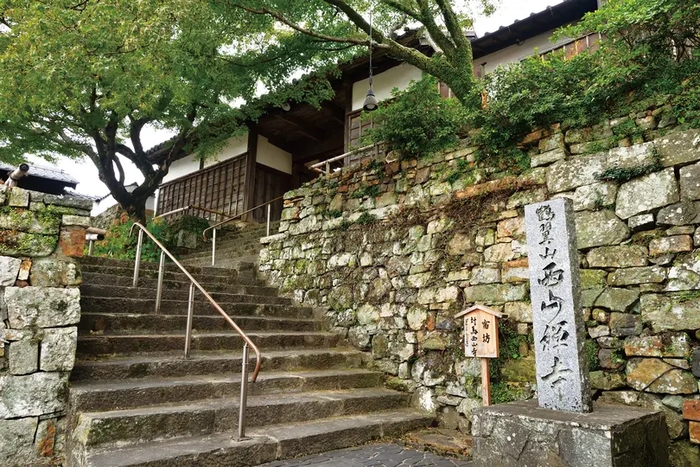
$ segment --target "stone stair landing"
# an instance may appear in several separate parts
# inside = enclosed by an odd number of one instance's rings
[[[247,466],[364,443],[385,436],[394,436],[429,425],[434,417],[409,408],[410,395],[384,388],[384,374],[365,367],[366,355],[347,346],[314,315],[313,309],[296,305],[256,279],[254,271],[203,267],[188,268],[259,347],[264,357],[258,381],[249,385],[246,440],[237,440],[242,341],[201,297],[197,299],[193,329],[193,354],[188,360],[183,357],[188,281],[170,265],[167,269],[162,308],[158,314],[154,313],[156,264],[142,263],[142,277],[137,288],[130,287],[131,263],[86,257],[83,261],[82,318],[80,325],[77,362],[71,377],[70,405],[69,466]]]

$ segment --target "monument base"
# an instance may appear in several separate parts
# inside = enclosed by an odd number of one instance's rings
[[[593,412],[584,414],[556,411],[540,408],[535,400],[531,400],[474,409],[472,431],[474,445],[473,456],[476,467],[669,467],[669,441],[663,413],[628,406],[595,404]]]

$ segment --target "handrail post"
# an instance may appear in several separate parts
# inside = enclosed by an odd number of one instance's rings
[[[133,281],[133,287],[137,287],[138,284],[139,274],[141,255],[143,240],[144,235],[143,230],[139,227],[139,231],[137,243],[136,257],[135,261]]]
[[[212,258],[211,265],[215,267],[216,253],[216,245],[217,229],[213,229],[212,234]]]
[[[163,287],[164,274],[165,262],[165,252],[161,251],[159,267],[157,289],[155,312],[156,314],[159,313],[161,307]]]
[[[330,162],[327,161],[325,165],[325,169],[326,175],[329,175],[331,173],[330,170]]]
[[[89,242],[88,255],[88,256],[92,256],[93,254],[94,240],[91,239]]]
[[[245,439],[246,419],[247,394],[248,384],[248,366],[249,352],[248,343],[246,342],[243,347],[242,367],[241,378],[241,387],[239,408],[238,437],[239,440]]]
[[[267,228],[266,233],[267,231],[267,236],[270,236],[270,232],[271,214],[271,204],[268,204],[267,207]]]
[[[191,282],[189,290],[188,311],[186,328],[185,345],[185,358],[189,358],[191,350],[192,329],[194,308],[194,301],[195,287],[194,282]]]

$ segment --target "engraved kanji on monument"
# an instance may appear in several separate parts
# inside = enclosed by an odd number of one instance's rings
[[[566,198],[557,198],[552,200],[525,206],[525,215],[532,303],[537,386],[540,407],[562,411],[586,413],[592,410],[587,364],[584,351],[585,331],[580,304],[580,286],[579,267],[572,201]]]

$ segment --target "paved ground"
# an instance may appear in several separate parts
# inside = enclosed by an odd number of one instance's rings
[[[399,444],[391,443],[384,443],[380,444],[373,444],[292,459],[263,464],[258,467],[299,467],[303,466],[324,467],[463,467],[474,467],[471,462],[450,458],[438,456],[429,452],[424,452],[413,450]]]

